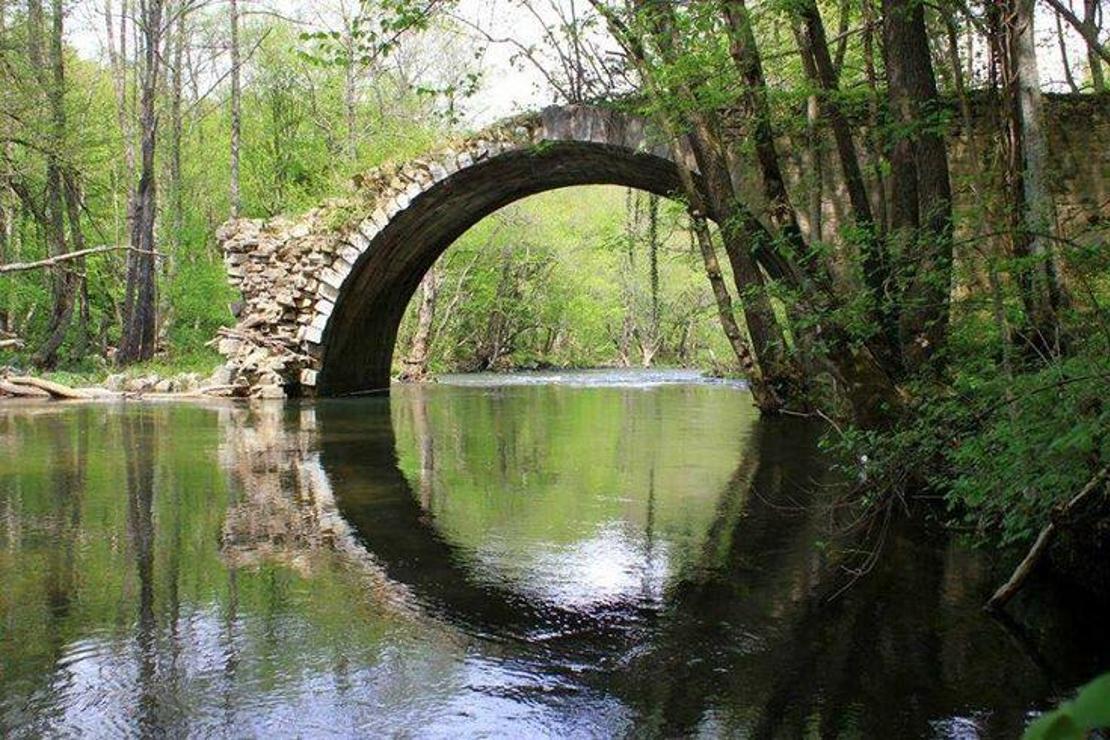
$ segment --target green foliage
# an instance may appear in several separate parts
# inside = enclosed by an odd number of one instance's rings
[[[352,176],[390,160],[404,161],[431,148],[444,133],[443,100],[419,93],[401,62],[384,69],[355,60],[354,131],[348,131],[347,69],[342,62],[322,65],[310,57],[293,24],[261,15],[245,16],[240,39],[244,52],[240,178],[243,217],[262,217],[301,212],[345,190]],[[204,89],[211,81],[198,77],[183,84],[180,182],[175,186],[169,170],[172,152],[169,79],[159,102],[158,180],[159,314],[163,341],[157,361],[173,368],[212,364],[212,354],[203,348],[219,328],[234,321],[229,307],[235,300],[213,234],[229,214],[230,120],[226,82],[220,77],[213,89]],[[128,182],[112,75],[107,61],[93,61],[66,53],[66,130],[61,159],[78,173],[83,209],[82,228],[87,246],[126,243]],[[103,376],[112,347],[118,342],[126,260],[121,252],[92,256],[76,268],[85,276],[82,300],[61,350],[61,369],[81,377]],[[12,169],[35,199],[45,190],[46,148],[36,144],[50,129],[35,74],[24,54],[12,53],[0,75],[0,98],[6,112],[4,135],[16,124],[15,139],[36,145],[6,147],[4,167]],[[52,271],[37,270],[0,276],[0,329],[15,333],[26,342],[23,349],[0,350],[0,365],[26,366],[47,335],[52,301]],[[0,215],[13,216],[11,238],[0,246],[0,260],[29,261],[48,257],[44,234],[31,213],[6,189],[0,195]],[[197,66],[207,63],[205,48],[224,48],[227,18],[220,9],[189,14],[189,32]],[[471,67],[461,63],[429,84],[448,86],[457,76],[464,80]],[[5,30],[4,45],[23,38],[25,24],[17,22]],[[131,96],[134,70],[126,68],[125,85]],[[403,9],[391,7],[374,11],[401,17]],[[401,21],[402,25],[421,25],[414,15]],[[354,157],[346,150],[353,139]],[[420,61],[412,52],[408,64]]]
[[[1075,699],[1040,717],[1026,729],[1023,740],[1082,740],[1091,736],[1091,731],[1101,729],[1110,729],[1110,673],[1106,673],[1090,682],[1081,689]]]
[[[586,367],[642,364],[646,356],[655,365],[710,367],[732,353],[720,331],[714,303],[697,254],[692,251],[683,213],[675,204],[661,207],[657,229],[661,242],[659,252],[658,337],[652,337],[649,257],[644,223],[630,237],[626,208],[639,208],[642,220],[648,196],[619,188],[598,186],[555,191],[532,197],[504,209],[476,225],[451,246],[436,265],[439,284],[429,369],[436,372],[545,367]],[[400,364],[415,332],[420,291],[409,304],[394,359]]]
[[[916,400],[892,429],[867,431],[849,428],[842,436],[825,440],[828,446],[853,462],[848,466],[863,478],[862,489],[869,503],[924,485],[945,497],[953,518],[973,531],[978,542],[1010,544],[1029,541],[1050,518],[1052,510],[1075,495],[1110,457],[1110,405],[1110,353],[1104,338],[1096,335],[1066,359],[1029,367],[1008,379],[998,369],[997,358],[984,351],[982,334],[973,344],[967,336],[985,329],[968,320],[954,332],[949,381],[943,385],[925,381],[910,389]]]

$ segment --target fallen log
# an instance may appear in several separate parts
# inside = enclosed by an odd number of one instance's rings
[[[60,399],[71,400],[97,398],[98,394],[82,389],[72,388],[63,384],[39,378],[27,376],[11,376],[5,379],[9,384],[40,389],[52,397]]]
[[[31,386],[21,385],[13,383],[0,379],[0,395],[7,395],[22,398],[49,398],[52,396],[47,391]]]
[[[4,349],[13,348],[18,349],[25,346],[23,340],[16,338],[6,338],[4,339],[0,339],[0,349]]]
[[[1015,569],[1010,577],[992,596],[986,605],[986,609],[995,611],[1003,609],[1022,587],[1027,579],[1046,552],[1058,529],[1056,521],[1066,516],[1098,489],[1110,473],[1110,465],[1103,467],[1073,498],[1053,512],[1052,519],[1041,531],[1027,554]]]

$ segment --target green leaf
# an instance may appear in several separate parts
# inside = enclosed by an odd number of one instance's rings
[[[1024,740],[1083,740],[1091,730],[1110,727],[1110,673],[1106,673],[1092,681],[1082,688],[1076,698],[1041,716],[1027,728],[1024,736]]]

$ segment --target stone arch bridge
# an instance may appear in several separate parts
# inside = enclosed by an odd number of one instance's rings
[[[383,167],[356,179],[353,196],[323,205],[296,220],[234,220],[218,231],[231,281],[244,295],[238,326],[224,331],[218,344],[233,378],[257,395],[277,397],[294,393],[332,395],[388,388],[393,348],[402,314],[424,274],[451,243],[488,214],[516,200],[548,190],[586,184],[616,184],[668,196],[680,189],[678,166],[692,166],[692,156],[677,164],[643,119],[598,107],[566,106],[508,120],[429,156],[400,165]]]
[[[409,163],[382,167],[355,179],[353,194],[327,203],[295,219],[233,220],[218,231],[231,281],[242,293],[237,326],[222,330],[217,344],[237,393],[278,398],[288,395],[334,395],[388,389],[397,330],[407,305],[424,274],[451,243],[482,218],[513,201],[551,189],[585,184],[614,184],[667,196],[680,190],[679,166],[697,172],[687,151],[675,162],[667,145],[645,120],[611,108],[577,105],[552,108],[510,119]],[[1107,186],[1110,99],[1080,98],[1050,101],[1050,147],[1061,162],[1056,191],[1062,218],[1080,222],[1109,217]],[[783,145],[788,174],[799,183],[805,170],[804,146]],[[751,167],[738,167],[739,186],[759,213],[759,189]],[[949,148],[954,180],[974,168],[957,138]],[[836,197],[823,205],[821,236],[831,236],[837,220]],[[838,188],[834,179],[823,186],[828,193]],[[996,136],[995,132],[975,130],[978,136]]]

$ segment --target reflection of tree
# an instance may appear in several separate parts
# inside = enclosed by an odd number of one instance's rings
[[[178,734],[189,718],[176,712],[197,705],[195,690],[224,701],[228,733],[234,733],[254,698],[243,693],[260,671],[278,672],[285,692],[330,627],[336,633],[333,677],[363,690],[365,668],[420,691],[410,659],[393,659],[405,670],[387,671],[350,644],[377,640],[374,618],[352,617],[356,603],[385,604],[406,617],[429,611],[469,630],[468,649],[577,695],[603,696],[627,707],[648,734],[681,735],[720,729],[722,734],[893,736],[930,733],[932,720],[992,707],[994,716],[977,719],[985,735],[1016,736],[1027,709],[1049,693],[1039,666],[1015,649],[1001,630],[978,615],[980,572],[926,533],[896,527],[877,569],[832,602],[827,594],[842,585],[812,542],[821,536],[820,461],[812,458],[812,434],[793,422],[760,422],[750,436],[730,436],[732,470],[694,555],[663,592],[582,610],[547,608],[508,585],[476,581],[463,552],[426,513],[443,505],[404,476],[397,461],[401,438],[416,426],[439,436],[412,449],[429,481],[441,480],[456,465],[496,459],[492,447],[468,448],[457,423],[485,424],[472,404],[441,417],[444,396],[432,389],[422,406],[398,407],[405,397],[394,395],[395,433],[386,400],[322,403],[312,407],[220,407],[218,432],[213,412],[171,407],[68,408],[11,432],[10,420],[0,414],[0,467],[19,456],[12,447],[37,445],[28,461],[50,460],[19,480],[0,474],[4,534],[17,563],[42,563],[24,575],[4,569],[4,609],[14,608],[13,630],[0,643],[3,689],[15,688],[0,722],[23,724],[26,687],[67,712],[92,695],[67,693],[97,671],[119,682],[94,695],[138,732]],[[642,427],[618,417],[614,450],[632,466],[638,444],[649,452],[628,506],[645,506],[643,560],[665,556],[666,460],[653,452],[668,440],[648,418]],[[497,424],[519,444],[506,452],[508,481],[521,469],[548,473],[552,415],[576,411],[549,403],[516,418],[505,407]],[[1060,686],[1075,685],[1081,660],[1062,651],[1074,626],[1061,621],[1032,635],[1060,671]],[[221,473],[195,434],[211,442],[218,433],[222,462],[236,494],[216,557],[224,499]],[[459,665],[453,633],[427,649],[444,673]],[[212,658],[225,670],[212,688],[196,688],[196,657]],[[280,628],[292,616],[314,628],[304,646],[290,643]],[[92,641],[101,653],[79,656],[92,671],[73,671],[61,656]],[[290,586],[313,593],[304,614],[289,598]],[[426,645],[433,621],[403,621]],[[309,571],[307,582],[263,559]],[[118,641],[122,614],[136,642]],[[217,644],[190,641],[224,630]],[[1106,640],[1083,648],[1105,656]],[[617,399],[631,413],[631,393]],[[968,697],[951,695],[954,685],[968,690]]]
[[[50,471],[51,515],[49,521],[50,538],[57,544],[49,550],[46,592],[51,651],[55,658],[61,655],[65,641],[65,623],[69,616],[78,581],[74,549],[80,535],[81,515],[81,499],[86,478],[89,420],[88,409],[83,409],[74,424],[69,424],[67,419],[56,414],[43,417],[41,422],[46,426],[53,460]]]
[[[139,692],[138,703],[140,733],[145,735],[160,731],[157,692],[157,629],[154,606],[154,529],[152,515],[154,492],[155,424],[150,409],[136,409],[120,415],[122,445],[126,459],[126,484],[128,507],[128,534],[135,560],[139,591],[139,606],[136,638],[139,654],[137,688]]]
[[[944,603],[946,581],[975,575],[964,568],[949,576],[945,569],[960,566],[948,559],[935,534],[904,522],[894,526],[876,569],[840,594],[846,576],[813,545],[824,529],[819,480],[804,486],[799,471],[820,470],[785,424],[762,423],[750,456],[760,461],[744,496],[743,514],[726,516],[733,521],[728,537],[709,537],[710,548],[722,543],[701,579],[687,578],[667,598],[671,609],[650,645],[619,679],[622,693],[638,705],[662,735],[696,734],[710,713],[731,734],[755,737],[791,737],[800,735],[882,737],[931,735],[936,729],[931,723],[955,714],[974,715],[978,708],[992,708],[993,716],[976,719],[989,736],[1019,736],[1026,707],[1042,693],[1041,677],[1003,644],[979,611],[980,598],[968,582],[970,615],[952,614],[953,605]],[[960,674],[948,675],[943,660],[950,640],[971,651]],[[975,697],[950,695],[949,686],[971,687]],[[730,497],[722,497],[722,512],[728,511]],[[969,672],[991,677],[978,683]]]

